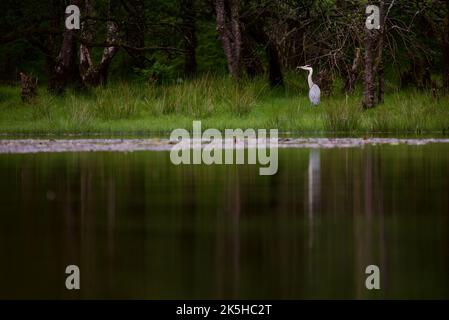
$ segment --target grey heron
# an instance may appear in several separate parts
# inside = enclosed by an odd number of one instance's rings
[[[301,66],[297,68],[300,69],[305,70],[309,72],[308,76],[309,94],[309,98],[312,104],[316,106],[320,103],[321,89],[313,82],[312,78],[313,72],[313,68],[308,65],[304,65],[306,66]]]

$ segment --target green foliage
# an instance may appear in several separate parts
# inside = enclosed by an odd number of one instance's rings
[[[144,82],[153,83],[167,83],[176,79],[178,74],[174,65],[170,65],[162,63],[163,62],[156,61],[151,67],[139,69],[140,68],[135,68],[134,70],[140,80]]]

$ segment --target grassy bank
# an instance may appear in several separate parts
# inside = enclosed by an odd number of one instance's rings
[[[388,93],[385,97],[385,103],[372,110],[365,111],[360,109],[361,93],[357,92],[349,97],[337,93],[330,97],[323,97],[321,105],[313,108],[307,98],[308,90],[303,77],[296,75],[287,79],[285,89],[270,89],[263,79],[248,81],[236,84],[228,78],[206,76],[199,79],[163,86],[140,84],[117,83],[85,93],[68,92],[62,97],[49,96],[44,88],[40,88],[38,98],[31,104],[21,103],[19,87],[0,86],[0,133],[87,133],[129,133],[162,132],[170,131],[176,128],[191,128],[193,120],[203,120],[203,128],[212,127],[220,129],[229,128],[277,128],[281,131],[298,132],[333,132],[356,133],[388,132],[393,133],[423,133],[430,132],[447,133],[449,129],[449,97],[434,98],[428,93],[418,92],[413,90],[399,91],[387,87]]]

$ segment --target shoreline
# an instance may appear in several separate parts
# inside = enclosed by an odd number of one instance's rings
[[[147,139],[0,139],[0,154],[20,154],[43,153],[78,152],[124,152],[147,151],[170,151],[177,142],[173,142],[168,139],[152,138]],[[399,145],[421,146],[431,144],[447,144],[449,147],[449,139],[429,138],[422,139],[418,138],[414,139],[388,138],[279,138],[278,143],[278,148],[288,148],[295,149],[300,148],[321,149],[344,148],[354,148],[366,146],[390,145],[394,146]],[[243,141],[237,141],[233,149],[248,148],[246,139]],[[203,139],[201,142],[203,146],[211,142]],[[223,143],[225,139],[221,139]],[[220,143],[220,139],[216,142]]]

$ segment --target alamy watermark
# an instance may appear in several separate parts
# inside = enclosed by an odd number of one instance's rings
[[[380,9],[378,6],[374,5],[368,5],[366,8],[366,14],[368,15],[366,21],[365,25],[367,29],[371,30],[376,29],[380,29]]]
[[[66,29],[71,30],[79,30],[80,28],[80,10],[78,6],[74,5],[71,5],[67,6],[65,11],[66,15],[65,24]]]
[[[375,289],[378,290],[380,289],[380,270],[378,266],[376,265],[370,265],[366,267],[365,272],[368,276],[365,281],[365,285],[366,289],[371,290]]]
[[[71,290],[79,290],[80,288],[80,270],[78,266],[76,265],[68,265],[65,270],[65,273],[68,274],[68,275],[65,282],[66,289]]]
[[[66,15],[65,24],[66,29],[71,30],[80,30],[80,9],[76,4],[67,6],[65,11]],[[368,15],[365,24],[366,28],[370,30],[376,29],[380,29],[380,8],[376,5],[367,5],[365,13]]]
[[[224,130],[224,135],[217,129],[208,129],[202,132],[201,125],[201,121],[193,121],[192,137],[187,129],[175,129],[170,136],[170,142],[174,144],[171,149],[170,156],[172,163],[176,165],[185,164],[204,164],[208,165],[217,164],[259,164],[264,167],[259,168],[259,175],[273,175],[277,173],[278,167],[278,129],[269,129],[269,136],[266,129],[247,129],[244,131],[241,129],[228,129]]]

